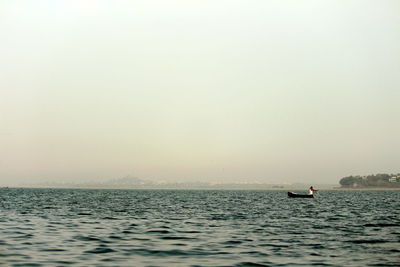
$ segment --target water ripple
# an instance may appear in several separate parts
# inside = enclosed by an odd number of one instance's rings
[[[0,189],[0,261],[7,266],[62,266],[67,265],[90,266],[137,266],[200,266],[205,267],[230,266],[398,266],[400,234],[400,191],[321,191],[317,199],[288,199],[285,191],[236,191],[108,190],[31,189]]]

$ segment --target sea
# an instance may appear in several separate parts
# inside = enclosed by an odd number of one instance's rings
[[[126,190],[1,188],[0,193],[0,265],[7,266],[219,266],[400,266],[400,190],[333,190],[319,191],[314,199],[288,199],[286,191],[248,190]]]

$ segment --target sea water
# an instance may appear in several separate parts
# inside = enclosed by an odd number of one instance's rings
[[[24,189],[2,188],[0,192],[0,264],[11,266],[189,266],[400,266],[400,191],[319,191],[316,199],[288,199],[286,191],[227,191],[195,190],[94,190],[72,189]]]

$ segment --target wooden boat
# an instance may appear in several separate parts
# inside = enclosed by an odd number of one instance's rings
[[[314,198],[314,195],[306,194],[299,194],[292,192],[288,192],[288,197],[295,198]]]

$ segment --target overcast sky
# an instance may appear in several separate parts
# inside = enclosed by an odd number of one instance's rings
[[[400,172],[400,1],[350,1],[220,0],[178,1],[162,0],[124,1],[78,0],[20,1],[0,1],[0,183],[55,181],[98,181],[129,175],[152,180],[230,182],[307,182],[336,183],[341,177],[353,174],[388,173]]]

